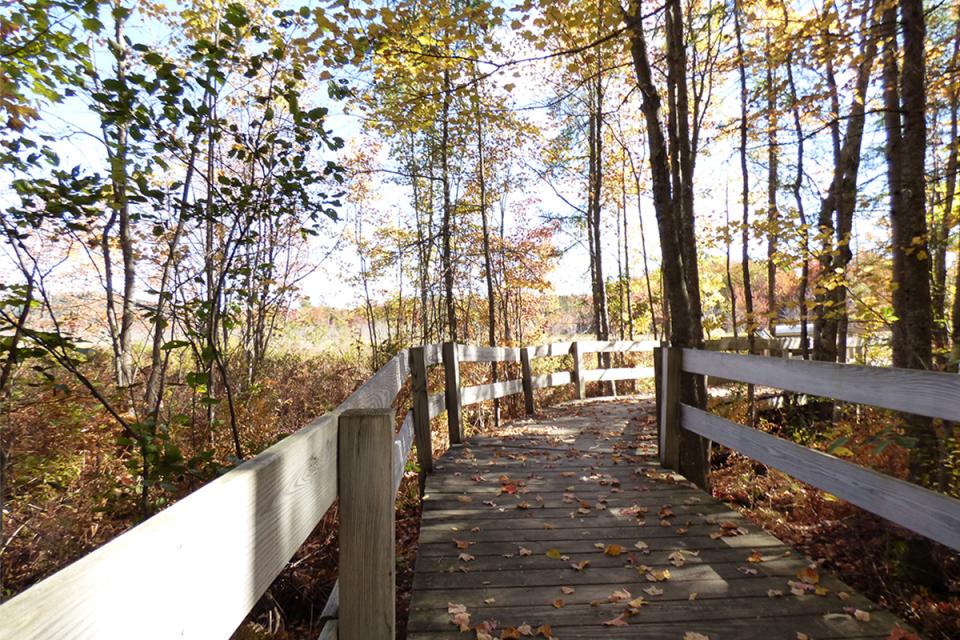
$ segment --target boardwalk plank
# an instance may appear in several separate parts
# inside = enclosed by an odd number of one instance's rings
[[[815,638],[885,638],[895,626],[908,627],[827,572],[819,571],[823,595],[791,595],[789,583],[811,562],[722,503],[657,464],[653,429],[644,415],[652,410],[652,402],[626,399],[615,402],[574,402],[539,417],[508,424],[498,436],[472,438],[440,458],[427,482],[408,630],[409,640],[447,640],[477,637],[473,628],[485,620],[498,620],[499,627],[550,624],[554,635],[565,640],[610,638],[679,639],[689,630],[704,634],[712,640],[795,639],[798,631]],[[625,604],[606,601],[619,588],[647,601],[623,628],[602,625],[625,611]],[[464,604],[471,615],[471,631],[460,633],[451,622],[448,603]],[[621,545],[623,552],[616,556],[604,554],[596,545]],[[670,579],[652,583],[647,574],[668,569]],[[869,620],[856,620],[852,609],[869,612]],[[589,560],[589,566],[579,572],[570,565]],[[634,546],[639,540],[647,545],[642,551]]]

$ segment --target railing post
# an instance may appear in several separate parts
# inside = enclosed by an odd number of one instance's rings
[[[582,376],[583,365],[582,356],[580,351],[578,341],[572,343],[571,351],[573,358],[574,369],[573,374],[573,381],[576,386],[578,399],[582,400],[586,398],[585,383]]]
[[[659,349],[662,360],[660,366],[659,403],[659,447],[660,461],[663,466],[678,471],[680,466],[680,444],[681,432],[679,410],[680,401],[681,363],[682,349],[675,347],[663,347]]]
[[[424,346],[418,346],[410,349],[409,354],[412,385],[412,400],[413,422],[418,464],[421,470],[420,477],[420,489],[423,494],[426,473],[432,472],[433,468],[427,375]]]
[[[455,445],[462,443],[462,429],[459,360],[457,344],[453,342],[444,342],[442,346],[442,356],[445,372],[445,396],[450,444]]]
[[[530,416],[535,414],[534,396],[532,385],[532,374],[529,347],[522,347],[520,353],[521,359],[522,379],[522,383],[526,415]]]
[[[343,640],[395,640],[395,498],[392,486],[393,446],[395,422],[394,409],[350,409],[339,416],[338,449],[338,465],[340,542],[339,577],[340,584],[339,637]]]
[[[661,405],[662,401],[661,378],[661,367],[662,361],[661,346],[653,347],[653,362],[655,390],[655,412],[657,431],[657,441],[660,442],[661,424]]]

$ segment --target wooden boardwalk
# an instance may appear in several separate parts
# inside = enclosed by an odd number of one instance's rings
[[[407,635],[410,640],[499,637],[536,637],[538,629],[562,640],[608,638],[747,640],[855,638],[887,638],[898,620],[824,571],[810,568],[810,561],[726,506],[657,464],[652,400],[622,399],[570,403],[548,409],[538,419],[517,421],[503,428],[501,437],[476,437],[439,459],[427,481],[419,549]]]

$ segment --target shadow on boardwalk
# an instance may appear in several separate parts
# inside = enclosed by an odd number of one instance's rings
[[[407,637],[411,640],[532,636],[572,639],[617,638],[724,640],[766,639],[886,638],[899,621],[862,596],[729,508],[658,464],[652,400],[629,398],[568,403],[548,409],[539,418],[512,422],[495,437],[476,437],[445,454],[428,480]]]

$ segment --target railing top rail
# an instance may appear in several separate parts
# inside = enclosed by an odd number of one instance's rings
[[[740,355],[692,349],[683,349],[682,366],[684,371],[713,376],[865,405],[953,421],[960,421],[960,376],[950,373],[823,362],[748,355]]]

